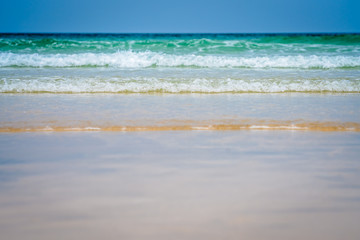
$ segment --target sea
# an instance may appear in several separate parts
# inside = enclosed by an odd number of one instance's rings
[[[262,126],[267,128],[271,127],[325,129],[330,128],[359,131],[360,114],[357,110],[360,90],[360,34],[355,34],[0,34],[0,92],[4,110],[10,112],[1,118],[1,131],[22,131],[48,129],[115,130],[165,129],[169,127],[182,129],[203,128],[215,129],[220,128],[239,129]],[[26,104],[14,105],[5,101],[16,101],[23,98],[28,102],[35,101],[28,111]],[[67,118],[62,120],[64,113],[54,108],[70,109]],[[340,118],[336,118],[330,113],[336,105]],[[335,122],[324,127],[318,122]],[[288,105],[291,100],[297,101],[301,104]],[[281,105],[274,109],[266,104]],[[142,112],[133,117],[132,111]],[[315,117],[324,112],[323,117]],[[281,115],[291,113],[286,117]]]
[[[232,93],[236,94],[243,93],[360,93],[359,77],[360,61],[360,34],[355,34],[0,34],[1,93],[161,93],[181,94],[186,93]]]
[[[267,240],[300,239],[317,240],[360,239],[360,160],[360,33],[222,34],[153,34],[0,33],[0,232],[3,239],[84,239],[167,240],[172,239],[205,240],[220,239]]]

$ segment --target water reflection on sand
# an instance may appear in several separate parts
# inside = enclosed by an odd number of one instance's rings
[[[112,132],[12,133],[1,133],[0,138],[0,231],[3,239],[177,239],[360,239],[358,223],[360,216],[360,133],[338,132],[253,131]]]

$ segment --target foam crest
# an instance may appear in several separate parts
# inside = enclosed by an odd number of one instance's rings
[[[62,93],[241,93],[252,92],[265,93],[288,92],[339,92],[360,93],[360,81],[355,79],[351,80],[332,79],[302,80],[253,79],[248,80],[227,78],[222,79],[210,78],[170,78],[166,79],[153,77],[123,78],[111,78],[107,79],[95,78],[82,78],[78,77],[74,78],[44,77],[40,78],[20,79],[1,78],[0,82],[0,92],[7,93],[34,93],[39,92]]]
[[[145,52],[122,51],[115,53],[91,53],[69,54],[28,54],[0,53],[0,67],[104,67],[127,68],[167,67],[189,67],[212,68],[298,68],[302,69],[315,68],[325,69],[332,68],[349,68],[360,67],[360,56],[321,56],[313,55],[307,56],[303,55],[289,56],[238,57],[234,56],[201,55],[189,54],[183,55],[167,54],[147,51]]]

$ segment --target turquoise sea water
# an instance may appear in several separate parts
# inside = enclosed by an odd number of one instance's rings
[[[0,34],[0,93],[36,93],[40,92],[61,93],[152,93],[231,93],[254,92],[266,93],[271,92],[341,92],[360,93],[360,34],[193,34]]]

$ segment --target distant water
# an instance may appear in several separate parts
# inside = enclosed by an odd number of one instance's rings
[[[134,93],[266,93],[297,92],[360,93],[360,34],[190,34],[0,34],[0,92],[5,93]]]

